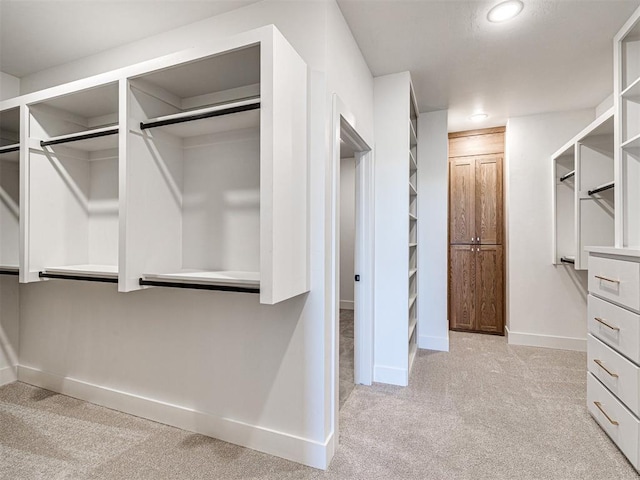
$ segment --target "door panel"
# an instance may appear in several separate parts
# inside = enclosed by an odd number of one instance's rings
[[[450,163],[450,244],[470,244],[475,236],[475,164],[473,158],[464,158],[462,159],[452,159]]]
[[[473,329],[475,313],[475,247],[470,245],[450,246],[450,254],[449,303],[450,309],[449,316],[451,329],[465,329],[469,330]]]
[[[498,156],[492,157],[481,157],[476,159],[475,176],[476,235],[480,240],[480,244],[502,244],[502,157]]]
[[[476,287],[475,329],[479,331],[502,334],[504,329],[503,296],[503,247],[499,245],[482,245],[476,249],[475,255],[476,263],[475,287]]]

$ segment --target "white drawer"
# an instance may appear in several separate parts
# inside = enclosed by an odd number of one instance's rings
[[[589,294],[588,299],[588,326],[589,332],[604,342],[636,363],[640,364],[640,315],[639,315]]]
[[[588,346],[587,350],[588,364],[588,370],[595,376],[621,401],[635,414],[639,416],[640,410],[639,394],[640,376],[640,368],[591,335],[588,335]]]
[[[638,468],[638,436],[640,432],[640,421],[616,399],[592,374],[587,373],[587,406],[590,413],[628,459],[637,470]]]
[[[618,304],[632,309],[636,311],[640,311],[640,263],[635,262],[595,256],[591,255],[589,258],[589,272],[588,287],[590,292],[603,298],[608,299]]]

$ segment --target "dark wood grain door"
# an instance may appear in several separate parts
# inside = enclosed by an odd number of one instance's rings
[[[469,244],[473,242],[475,238],[475,204],[476,196],[475,192],[476,174],[475,162],[473,158],[459,158],[450,160],[450,244]]]
[[[475,159],[475,213],[476,243],[496,245],[502,244],[503,221],[502,216],[503,207],[502,202],[503,195],[502,188],[502,156],[483,156]]]
[[[475,283],[475,246],[469,245],[450,245],[449,262],[450,267],[449,284],[449,303],[450,309],[449,316],[451,329],[458,329],[473,330],[474,328],[476,290]]]
[[[473,329],[478,331],[503,334],[504,328],[503,275],[503,245],[482,245],[475,247],[475,291],[476,295],[475,306],[475,324]]]

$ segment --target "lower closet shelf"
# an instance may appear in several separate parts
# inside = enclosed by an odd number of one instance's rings
[[[215,271],[193,270],[184,270],[179,272],[158,274],[146,274],[140,280],[140,285],[173,287],[229,291],[249,293],[260,293],[260,272],[233,271]]]
[[[39,277],[45,278],[93,281],[97,282],[118,283],[118,267],[113,265],[105,265],[85,264],[83,265],[75,265],[48,267],[39,273]]]

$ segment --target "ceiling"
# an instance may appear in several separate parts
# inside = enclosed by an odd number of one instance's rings
[[[639,4],[640,0],[524,0],[525,8],[517,18],[504,24],[490,24],[485,13],[500,0],[337,0],[339,5],[374,76],[407,70],[411,71],[420,112],[449,109],[449,131],[504,125],[509,117],[594,107],[612,93],[612,37]],[[136,0],[59,1],[0,0],[0,70],[19,77],[112,48],[252,3],[257,0]],[[480,109],[490,115],[484,122],[474,123],[467,118]]]

